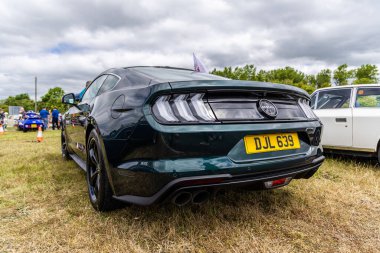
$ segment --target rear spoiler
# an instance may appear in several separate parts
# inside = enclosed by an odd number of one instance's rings
[[[249,90],[264,91],[279,92],[283,92],[294,95],[304,97],[310,99],[309,94],[304,90],[294,86],[282,84],[278,84],[266,82],[251,81],[231,80],[202,80],[198,81],[189,81],[171,82],[169,83],[173,91],[182,91],[198,89],[201,90],[232,90]]]

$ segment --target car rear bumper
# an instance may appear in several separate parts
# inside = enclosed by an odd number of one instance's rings
[[[125,202],[141,205],[149,205],[164,202],[170,199],[178,193],[182,191],[195,191],[199,189],[206,189],[210,191],[228,187],[238,187],[251,186],[264,187],[264,182],[282,178],[289,177],[293,179],[306,178],[310,178],[318,169],[326,157],[320,155],[299,159],[298,165],[294,166],[294,161],[294,157],[291,159],[293,162],[287,161],[286,158],[281,161],[274,163],[267,162],[264,167],[273,166],[274,170],[266,170],[261,171],[253,168],[254,167],[260,168],[264,164],[245,164],[232,169],[218,169],[216,174],[207,170],[207,175],[198,172],[199,175],[193,176],[195,172],[191,172],[192,176],[186,176],[186,173],[174,174],[151,172],[153,177],[162,182],[166,181],[166,183],[151,195],[145,196],[148,192],[142,191],[140,195],[138,190],[133,194],[114,196],[115,199]],[[133,181],[131,185],[138,188],[139,185],[146,189],[154,189],[151,186],[158,183],[158,181],[153,181],[149,182],[149,177],[147,172],[142,170],[138,171],[137,166],[135,170],[123,175]]]

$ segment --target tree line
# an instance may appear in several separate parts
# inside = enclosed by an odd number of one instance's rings
[[[366,64],[362,65],[358,68],[349,70],[347,64],[343,64],[339,66],[334,70],[328,69],[323,69],[314,75],[310,74],[306,74],[300,71],[288,66],[281,68],[270,70],[258,70],[256,66],[252,64],[241,67],[226,67],[221,70],[213,69],[210,73],[236,80],[244,80],[280,83],[296,86],[305,90],[311,94],[315,89],[319,88],[332,86],[333,83],[338,86],[349,84],[349,80],[354,84],[369,84],[378,82],[378,69],[376,65]]]
[[[64,94],[64,90],[58,86],[53,88],[49,89],[47,93],[43,95],[39,101],[37,101],[37,107],[38,111],[45,107],[50,110],[56,108],[61,111],[65,111],[66,105],[61,103],[61,99]],[[0,108],[4,109],[4,111],[8,111],[8,106],[22,106],[26,111],[35,109],[35,101],[30,98],[29,94],[24,93],[13,96],[10,96],[5,99],[0,101]]]

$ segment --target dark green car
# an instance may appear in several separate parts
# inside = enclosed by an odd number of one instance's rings
[[[80,102],[75,102],[75,94],[68,94],[63,97],[63,102],[72,106],[64,116],[62,136],[62,150],[64,157],[73,159],[86,171],[90,200],[95,209],[102,211],[112,209],[119,201],[143,205],[148,205],[170,201],[180,206],[189,203],[200,204],[221,189],[236,187],[252,189],[270,189],[286,185],[293,179],[309,178],[317,171],[324,159],[320,142],[322,125],[309,106],[309,95],[304,91],[292,86],[259,82],[229,80],[218,76],[196,72],[186,69],[163,67],[130,67],[108,70],[100,74],[88,88]]]

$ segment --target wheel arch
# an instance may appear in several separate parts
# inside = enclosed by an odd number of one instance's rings
[[[105,149],[105,147],[102,136],[101,135],[95,120],[92,119],[89,123],[86,128],[86,134],[85,138],[86,144],[86,151],[87,149],[87,145],[89,136],[93,129],[94,131],[94,128],[97,133],[98,138],[101,150],[103,155],[103,159],[107,175],[113,194],[115,193],[113,181],[112,172],[111,166],[108,160],[107,153]]]

